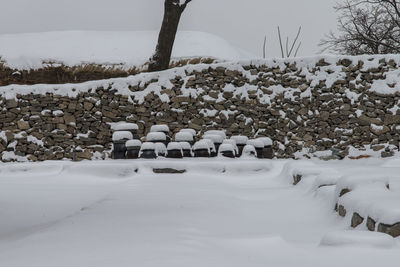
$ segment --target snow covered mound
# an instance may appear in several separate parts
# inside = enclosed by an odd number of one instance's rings
[[[363,231],[334,231],[336,232],[331,232],[327,234],[323,237],[321,241],[321,245],[326,246],[368,246],[388,248],[394,247],[395,243],[394,239],[390,236],[382,233]]]
[[[45,62],[61,63],[68,66],[74,66],[88,63],[92,63],[102,65],[121,65],[126,68],[143,65],[152,55],[156,46],[158,36],[158,32],[152,31],[123,31],[119,32],[101,31],[61,31],[59,32],[52,32],[0,35],[0,57],[9,67],[22,70],[27,69],[37,69],[43,67]],[[236,48],[220,37],[207,33],[201,32],[183,31],[178,32],[172,56],[175,58],[190,57],[211,57],[224,60],[237,60],[254,56],[246,52]]]

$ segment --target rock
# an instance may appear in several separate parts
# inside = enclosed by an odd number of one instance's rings
[[[301,180],[302,179],[302,175],[298,174],[293,176],[293,181],[294,179],[293,185],[297,185]]]
[[[390,128],[389,127],[385,125],[385,126],[376,127],[376,126],[371,125],[370,130],[370,131],[376,135],[382,135],[387,133],[390,132]]]
[[[400,115],[396,115],[386,114],[385,116],[384,123],[385,125],[400,124]]]
[[[93,153],[91,151],[87,150],[84,151],[78,152],[76,152],[76,153],[78,160],[86,159],[87,160],[91,160],[93,156]]]
[[[7,100],[6,103],[6,107],[7,109],[16,108],[18,105],[17,101],[13,100],[15,99],[9,99],[11,100]]]
[[[352,60],[348,59],[343,59],[339,61],[339,65],[344,65],[342,66],[348,67],[352,64]]]
[[[375,231],[376,225],[375,219],[374,221],[371,217],[368,217],[367,220],[367,227],[369,231]]]
[[[361,115],[358,119],[358,120],[360,124],[360,125],[365,126],[370,126],[372,124],[379,125],[377,126],[383,125],[383,122],[380,120],[376,118],[371,118],[364,115]]]
[[[202,128],[203,127],[194,123],[190,122],[189,124],[189,128],[191,128],[197,131],[200,131]]]
[[[94,105],[92,103],[88,102],[84,102],[83,107],[84,105],[84,108],[86,111],[90,111],[93,107]]]
[[[76,124],[76,120],[74,116],[69,114],[65,114],[64,117],[65,124],[69,125],[73,124]]]
[[[374,151],[376,152],[382,150],[383,148],[384,150],[386,146],[384,145],[376,145],[371,147],[373,150]]]
[[[395,151],[390,151],[386,152],[388,151],[384,151],[382,152],[381,153],[381,157],[384,158],[393,157],[395,153],[393,152]]]
[[[186,172],[186,170],[184,169],[180,170],[172,168],[153,168],[153,172],[157,174],[182,174]]]
[[[326,121],[329,119],[330,113],[325,111],[322,111],[320,114],[320,116],[321,120]]]
[[[338,207],[338,212],[341,217],[345,217],[346,215],[346,210],[344,206],[340,205]]]
[[[392,225],[389,225],[381,223],[378,226],[378,231],[384,233],[388,234],[395,238],[400,236],[400,222]]]
[[[351,227],[353,227],[354,228],[363,223],[364,219],[364,218],[360,216],[356,211],[354,214],[353,212],[353,215],[351,223]]]
[[[29,122],[23,121],[18,121],[17,124],[18,125],[18,129],[22,130],[26,130],[30,129],[30,127]]]

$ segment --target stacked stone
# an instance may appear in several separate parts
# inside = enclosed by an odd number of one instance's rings
[[[112,147],[112,124],[120,122],[134,122],[138,124],[137,134],[142,136],[149,131],[151,126],[160,123],[169,124],[171,137],[187,126],[199,132],[217,128],[226,129],[226,135],[242,135],[252,137],[267,136],[274,140],[273,148],[278,158],[291,158],[305,148],[311,152],[331,150],[333,155],[328,158],[341,159],[348,155],[350,146],[361,149],[368,144],[383,157],[392,156],[399,146],[400,122],[400,95],[396,81],[386,79],[398,69],[396,61],[383,58],[378,61],[365,62],[359,58],[348,58],[332,64],[323,60],[307,66],[297,66],[295,61],[281,62],[280,66],[254,65],[244,65],[241,70],[231,70],[223,66],[205,68],[201,71],[187,69],[187,77],[175,76],[170,77],[171,88],[162,88],[161,93],[149,92],[141,102],[132,95],[120,94],[113,86],[93,88],[77,93],[75,98],[52,93],[42,94],[34,92],[20,93],[14,98],[6,98],[9,92],[0,93],[0,157],[2,161],[11,161],[10,154],[33,161],[64,159],[109,158]],[[132,94],[141,92],[159,80],[151,80],[129,87]],[[380,83],[387,89],[385,94],[370,90],[373,82]],[[189,88],[197,92],[188,96],[185,92]],[[275,90],[277,86],[282,86],[283,90]]]

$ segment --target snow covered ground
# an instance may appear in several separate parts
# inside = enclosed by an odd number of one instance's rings
[[[332,209],[335,190],[329,186],[318,189],[314,187],[318,180],[327,180],[328,174],[335,176],[364,174],[368,177],[379,173],[388,175],[392,193],[400,194],[400,165],[398,160],[376,160],[315,162],[307,161],[203,160],[197,165],[193,160],[177,161],[157,161],[157,167],[174,166],[186,166],[188,173],[156,175],[151,172],[151,161],[55,162],[11,164],[0,164],[0,266],[14,267],[79,266],[230,266],[308,266],[400,266],[400,239],[377,233],[368,232],[362,227],[350,231],[348,219],[339,217]],[[296,186],[292,185],[291,176],[294,170],[303,170],[303,180]]]
[[[104,64],[104,65],[121,64],[125,68],[137,67],[142,65],[151,57],[154,52],[158,36],[158,32],[147,31],[119,32],[95,31],[61,31],[59,32],[27,33],[28,34],[10,34],[0,35],[0,59],[6,62],[9,67],[19,69],[33,69],[40,68],[44,66],[43,62],[49,62],[62,63],[68,66],[74,66],[87,63]],[[180,31],[177,35],[172,56],[173,58],[192,57],[211,57],[223,60],[238,60],[246,58],[255,58],[255,56],[240,49],[234,47],[222,38],[208,33],[188,31]]]

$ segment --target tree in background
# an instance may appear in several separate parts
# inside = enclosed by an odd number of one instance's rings
[[[340,14],[338,20],[338,34],[332,32],[326,36],[326,38],[321,41],[319,45],[323,47],[323,51],[328,51],[344,54],[354,55],[365,54],[379,54],[400,53],[400,0],[348,0],[343,3],[336,6],[335,10]]]
[[[164,16],[161,28],[158,39],[156,50],[154,54],[150,60],[148,71],[152,72],[156,71],[160,71],[168,69],[171,57],[173,47],[179,23],[182,14],[186,7],[192,0],[165,0],[164,7]]]

